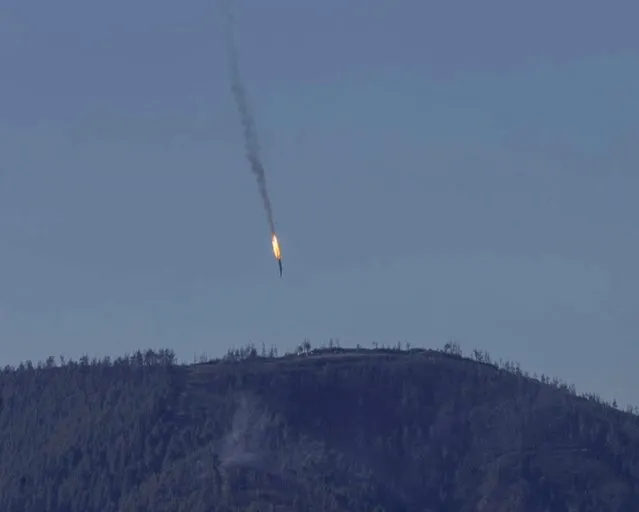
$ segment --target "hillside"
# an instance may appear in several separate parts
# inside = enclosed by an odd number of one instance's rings
[[[281,357],[249,347],[231,352],[221,360],[187,365],[177,364],[171,351],[138,353],[115,360],[54,361],[5,368],[0,375],[0,510],[5,511],[302,511],[306,512],[491,511],[639,511],[639,417],[601,402],[596,396],[581,397],[561,382],[529,377],[514,364],[492,364],[487,354],[476,351],[473,358],[464,358],[453,343],[441,351],[389,349],[311,349],[307,343],[297,353]]]

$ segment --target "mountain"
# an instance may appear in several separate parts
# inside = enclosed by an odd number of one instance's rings
[[[52,357],[34,366],[29,362],[0,371],[0,510],[9,512],[54,511],[174,511],[299,511],[309,512],[540,511],[639,511],[639,419],[634,410],[623,412],[592,395],[585,398],[560,381],[528,376],[518,365],[492,363],[488,354],[477,350],[469,359],[451,342],[443,350],[405,349],[343,349],[334,346],[313,350],[307,341],[294,353],[279,357],[274,350],[259,352],[254,346],[230,351],[223,359],[180,365],[170,350],[140,352],[113,360],[57,361]]]

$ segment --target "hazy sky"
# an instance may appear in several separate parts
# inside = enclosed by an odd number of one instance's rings
[[[0,363],[57,355],[116,355],[147,347],[172,347],[184,360],[204,351],[213,356],[250,341],[291,349],[305,337],[319,343],[335,336],[345,345],[407,341],[416,346],[440,346],[454,338],[468,351],[475,347],[576,384],[578,388],[639,405],[639,272],[639,38],[636,2],[444,2],[368,0],[237,0],[236,15],[241,65],[256,120],[284,257],[283,280],[271,255],[269,232],[254,178],[245,159],[239,121],[230,91],[218,7],[213,0],[168,1],[1,0],[0,15]]]

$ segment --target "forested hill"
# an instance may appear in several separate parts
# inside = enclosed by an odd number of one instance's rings
[[[231,352],[221,360],[189,365],[177,364],[171,351],[139,353],[114,360],[65,362],[51,358],[40,364],[5,368],[0,377],[0,511],[54,511],[186,511],[415,512],[434,511],[639,511],[639,417],[599,401],[596,396],[581,397],[561,382],[528,376],[513,364],[493,364],[487,354],[476,351],[471,359],[462,357],[457,346],[448,343],[443,351],[388,349],[311,349],[307,343],[297,353],[281,357],[249,347]]]

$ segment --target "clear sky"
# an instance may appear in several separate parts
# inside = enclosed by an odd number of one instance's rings
[[[452,338],[468,351],[478,347],[530,370],[561,377],[583,390],[639,405],[639,272],[639,30],[639,5],[630,1],[444,2],[368,0],[237,0],[236,13],[241,66],[255,116],[284,257],[284,276],[280,281],[256,184],[244,155],[239,119],[230,92],[218,6],[214,0],[168,1],[5,0],[0,3],[0,363],[55,356],[116,355],[148,347],[171,347],[185,360],[202,351],[214,356],[249,341],[290,349],[307,337],[318,344],[333,336],[346,345],[408,341],[414,346],[441,346]]]

